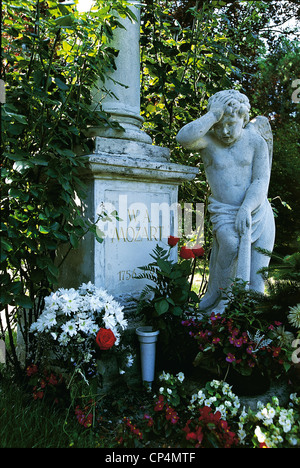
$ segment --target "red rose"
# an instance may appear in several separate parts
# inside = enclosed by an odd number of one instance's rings
[[[107,350],[111,348],[114,344],[116,340],[116,338],[112,330],[108,329],[100,328],[100,329],[97,334],[96,338],[96,342],[100,349],[103,350]]]
[[[197,245],[192,248],[192,250],[193,252],[196,257],[203,257],[205,253],[203,246]]]
[[[186,248],[188,247],[183,246],[180,251],[180,257],[184,259],[188,259],[196,257],[195,256],[192,250],[193,249]]]
[[[172,247],[177,245],[177,244],[180,239],[179,237],[169,236],[168,239],[168,245]]]

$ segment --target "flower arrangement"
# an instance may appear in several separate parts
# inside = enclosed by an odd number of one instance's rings
[[[148,323],[157,327],[164,321],[168,322],[175,318],[181,317],[185,310],[189,301],[198,302],[198,297],[190,291],[190,285],[189,278],[191,274],[191,262],[186,259],[179,263],[173,261],[170,257],[171,250],[175,245],[171,242],[169,250],[165,249],[158,245],[156,246],[151,255],[154,261],[147,265],[139,268],[143,273],[137,276],[138,279],[147,279],[149,283],[145,287],[142,292],[139,300],[138,311],[144,314]]]
[[[206,386],[192,395],[188,407],[189,411],[193,414],[196,415],[200,408],[204,406],[212,408],[215,412],[219,412],[223,420],[233,420],[237,415],[241,405],[238,396],[232,392],[232,387],[226,382],[214,379],[214,380],[207,382]]]
[[[265,318],[259,309],[259,305],[248,291],[244,289],[244,285],[237,282],[232,285],[232,290],[226,293],[230,300],[223,314],[211,312],[198,318],[194,317],[182,321],[182,325],[189,328],[189,335],[197,341],[199,349],[194,361],[194,366],[206,364],[222,371],[225,376],[230,366],[241,375],[250,376],[254,370],[258,370],[267,377],[279,377],[288,371],[290,367],[292,347],[291,346],[294,336],[291,332],[286,331],[282,323],[277,321],[271,322]]]
[[[204,406],[199,411],[200,416],[192,420],[188,420],[183,430],[186,434],[187,447],[201,448],[231,448],[239,443],[236,435],[230,428],[225,420],[221,419],[221,413],[217,411],[214,413],[210,407]]]
[[[163,372],[159,377],[160,382],[164,382],[164,388],[159,388],[159,395],[153,395],[152,407],[148,408],[141,419],[136,423],[127,417],[123,419],[116,442],[117,446],[130,447],[143,447],[148,446],[150,441],[159,441],[167,446],[185,448],[267,448],[300,447],[300,397],[295,393],[290,395],[289,408],[281,407],[277,397],[273,397],[271,402],[264,404],[257,401],[257,410],[245,409],[239,397],[232,391],[232,387],[226,382],[218,380],[210,381],[202,388],[190,395],[184,384],[185,377],[182,371],[176,375]],[[174,389],[180,396],[180,402],[173,400],[174,405],[170,404]]]
[[[277,322],[266,324],[259,330],[236,322],[225,313],[221,315],[212,313],[210,316],[202,318],[199,322],[194,319],[189,319],[182,322],[184,326],[190,327],[190,336],[197,340],[199,351],[194,361],[194,365],[200,365],[204,362],[213,364],[215,369],[217,366],[227,372],[229,363],[239,373],[245,376],[251,375],[254,368],[259,368],[262,372],[273,373],[278,376],[284,373],[283,363],[288,362],[287,355],[287,350],[282,345],[280,338],[282,331],[281,323]]]
[[[96,375],[97,369],[97,360],[110,350],[114,350],[120,348],[122,332],[127,328],[127,321],[124,316],[123,309],[117,301],[103,289],[95,287],[91,282],[80,286],[78,290],[61,288],[46,297],[44,310],[38,319],[31,325],[31,332],[36,335],[38,348],[42,351],[38,357],[49,365],[62,367],[68,375],[78,374],[88,384],[90,379]]]
[[[292,448],[300,445],[300,398],[294,392],[290,397],[289,408],[284,408],[280,406],[278,398],[274,396],[271,401],[264,405],[259,401],[257,404],[257,411],[248,410],[248,412],[243,411],[239,417],[239,436],[241,445],[251,445],[255,448]]]

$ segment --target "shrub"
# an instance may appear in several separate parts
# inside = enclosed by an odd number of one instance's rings
[[[114,28],[119,24],[117,12],[123,15],[129,14],[123,0],[97,1],[95,7],[88,13],[78,13],[74,5],[55,1],[15,0],[3,2],[2,77],[6,85],[6,102],[2,106],[2,139],[3,157],[1,173],[2,192],[1,207],[1,310],[5,310],[10,346],[7,359],[19,371],[20,366],[12,331],[17,323],[24,342],[25,354],[29,345],[29,328],[42,312],[44,297],[49,294],[57,282],[60,266],[72,248],[77,247],[80,240],[90,231],[101,241],[96,231],[96,219],[84,219],[78,201],[85,199],[85,186],[81,179],[87,161],[83,154],[90,154],[93,148],[93,142],[88,140],[85,133],[89,126],[113,125],[98,103],[92,102],[92,91],[100,77],[104,84],[106,75],[114,66],[114,59],[117,53],[110,44]],[[0,338],[4,339],[4,326],[0,330]]]

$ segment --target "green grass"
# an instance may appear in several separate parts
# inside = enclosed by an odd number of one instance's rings
[[[95,446],[95,441],[91,441],[91,432],[87,429],[82,429],[74,417],[71,417],[66,409],[63,410],[50,406],[42,401],[34,401],[12,382],[2,380],[0,383],[0,448],[65,448],[69,447],[84,448]]]

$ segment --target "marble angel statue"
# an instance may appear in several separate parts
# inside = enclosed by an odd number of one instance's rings
[[[235,277],[245,281],[250,289],[264,293],[264,279],[258,271],[269,264],[270,257],[262,253],[258,248],[272,252],[275,236],[275,224],[272,209],[267,197],[271,170],[273,143],[271,127],[267,118],[260,115],[249,123],[250,102],[246,96],[235,90],[225,90],[217,93],[209,99],[206,114],[184,126],[177,135],[177,140],[182,146],[200,154],[203,161],[206,175],[211,191],[208,207],[213,227],[213,241],[210,262],[208,290],[200,302],[200,310],[212,310],[222,313],[227,303],[221,299],[222,289],[228,289]]]

